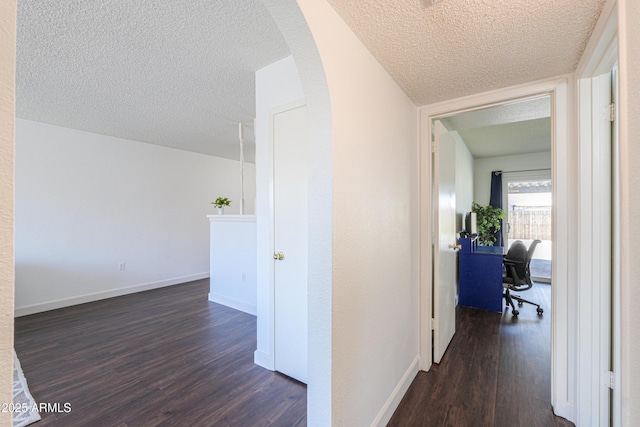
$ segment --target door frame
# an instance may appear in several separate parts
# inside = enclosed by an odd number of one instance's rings
[[[569,283],[576,273],[570,268],[575,254],[569,254],[571,248],[575,248],[576,223],[569,220],[571,212],[575,212],[576,191],[571,191],[575,185],[572,181],[572,174],[576,169],[576,162],[571,154],[570,140],[569,101],[571,75],[553,78],[469,96],[419,108],[420,122],[420,280],[420,369],[428,372],[433,361],[431,352],[432,308],[433,243],[432,238],[434,229],[432,206],[433,191],[431,187],[433,168],[431,160],[431,121],[436,118],[549,94],[551,103],[553,208],[552,213],[554,243],[552,256],[556,265],[552,272],[552,281],[556,284],[552,288],[551,379],[552,405],[556,414],[569,419],[574,419],[575,393],[574,344],[571,340],[575,335],[569,328],[575,326],[569,301]]]
[[[596,117],[606,113],[601,110],[601,103],[606,103],[610,94],[614,101],[618,99],[617,76],[613,75],[613,90],[609,93],[600,83],[612,85],[610,79],[602,76],[615,69],[618,58],[618,14],[616,1],[606,3],[583,57],[576,70],[576,88],[575,100],[577,108],[580,179],[580,208],[578,217],[581,254],[579,280],[582,291],[577,302],[580,308],[577,313],[577,374],[580,384],[576,398],[578,407],[576,424],[609,423],[614,426],[621,426],[620,359],[620,242],[619,157],[620,153],[617,138],[618,123],[614,121],[613,133],[609,150],[604,150],[599,136],[604,128]],[[608,390],[608,370],[613,372],[612,390]],[[610,288],[602,287],[602,282],[610,282]],[[609,229],[604,226],[606,220],[610,222]],[[616,103],[615,117],[618,112]]]

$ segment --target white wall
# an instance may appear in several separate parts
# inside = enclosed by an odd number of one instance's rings
[[[272,231],[273,225],[273,154],[269,143],[270,127],[270,113],[272,109],[304,98],[304,94],[296,66],[291,56],[256,71],[256,119],[255,124],[256,146],[256,186],[257,242],[257,347],[254,362],[268,369],[274,369],[274,322],[272,280],[274,276],[273,265],[273,256],[274,244]]]
[[[0,4],[0,70],[0,402],[12,403],[12,366],[14,293],[13,289],[14,275],[14,229],[13,225],[14,215],[14,135],[15,111],[16,4],[16,0],[3,0]],[[4,427],[11,426],[11,413],[0,411],[0,425]]]
[[[640,249],[640,225],[637,220],[640,209],[640,169],[637,164],[640,157],[640,120],[640,40],[640,3],[636,0],[619,0],[619,26],[620,116],[621,174],[621,222],[622,250],[621,293],[620,297],[621,311],[621,362],[622,426],[635,425],[640,418],[640,344],[640,330],[637,326],[640,322],[640,288],[637,281],[640,276],[640,263],[636,260]]]
[[[239,162],[29,121],[17,119],[16,136],[16,305],[19,315],[206,277],[209,271],[209,222],[206,215],[215,211],[210,202],[218,196],[228,196],[233,200],[238,191]],[[252,164],[245,168],[248,183],[254,182]],[[254,200],[253,188],[246,188],[247,200]],[[127,263],[124,271],[117,270],[120,262]],[[236,203],[230,212],[239,209]]]
[[[474,200],[473,187],[474,189],[474,159],[464,142],[460,137],[456,131],[452,133],[456,144],[455,158],[456,156],[455,171],[456,201],[456,231],[461,231],[464,227],[464,222],[465,214],[470,211]]]
[[[504,156],[475,159],[474,166],[474,201],[483,205],[488,205],[490,200],[491,178],[491,172],[500,170],[504,172],[510,172],[543,169],[551,169],[551,151],[545,152],[518,155]]]
[[[340,18],[326,1],[300,0],[300,4],[316,41],[328,81],[333,121],[333,210],[326,213],[333,215],[333,293],[332,424],[338,426],[368,426],[374,423],[384,425],[418,369],[419,342],[418,245],[417,111],[414,105]]]
[[[210,222],[210,287],[209,300],[256,316],[256,234],[256,217],[252,215],[216,215],[208,215]]]

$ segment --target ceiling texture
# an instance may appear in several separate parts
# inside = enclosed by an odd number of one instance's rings
[[[253,161],[255,149],[252,127],[255,114],[255,71],[289,55],[288,46],[260,0],[224,1],[196,0],[183,1],[129,0],[19,0],[18,5],[17,76],[17,117],[36,121],[227,158],[239,159],[238,122],[245,123],[246,160]],[[431,0],[327,0],[418,106],[571,72],[575,69],[605,0],[443,0],[433,5]],[[512,127],[498,132],[515,135],[523,132]]]
[[[17,117],[77,129],[227,158],[239,158],[238,122],[245,124],[246,159],[253,162],[255,148],[252,128],[255,115],[255,71],[289,55],[289,50],[277,27],[260,0],[226,1],[194,0],[185,1],[127,0],[19,0],[18,6],[17,71]]]
[[[551,156],[551,105],[549,95],[535,98],[522,100],[466,112],[442,118],[442,122],[448,131],[457,132],[475,159],[479,158],[546,152]]]
[[[327,0],[417,106],[421,106],[573,72],[577,65],[606,0],[442,0],[434,4],[431,0],[400,0],[390,1],[368,0]],[[516,103],[445,118],[443,122],[450,131],[457,131],[475,158],[551,151],[551,127],[548,99],[532,102]]]
[[[443,0],[435,4],[430,0],[397,0],[391,1],[369,0],[327,0],[416,105],[420,106],[572,72],[574,71],[606,0]]]

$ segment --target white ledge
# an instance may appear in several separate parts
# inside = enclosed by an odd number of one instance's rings
[[[256,222],[256,215],[222,215],[212,214],[207,216],[211,222]]]

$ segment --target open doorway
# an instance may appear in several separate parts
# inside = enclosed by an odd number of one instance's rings
[[[526,393],[546,403],[546,410],[526,398],[509,409],[503,407],[500,412],[516,414],[539,411],[541,417],[554,417],[548,406],[551,402],[551,324],[553,312],[550,285],[535,281],[531,289],[516,294],[524,300],[539,307],[511,307],[503,302],[503,257],[514,242],[521,241],[528,248],[534,248],[537,265],[542,267],[536,274],[546,276],[551,283],[551,262],[553,249],[553,208],[551,95],[544,94],[459,112],[432,117],[434,141],[433,153],[434,280],[433,293],[434,309],[433,360],[440,365],[438,369],[461,371],[469,368],[455,365],[456,352],[466,351],[462,344],[489,330],[499,338],[487,341],[476,352],[489,351],[496,355],[496,367],[492,372],[500,386],[496,391],[495,400],[501,403],[512,391],[510,382],[501,382],[500,378],[508,377],[516,371],[523,381],[532,385]],[[480,222],[475,228],[462,219],[476,206],[502,208],[507,214],[502,223],[502,237],[493,242],[478,233]],[[531,359],[524,363],[521,352],[526,353]]]
[[[560,337],[566,337],[568,330],[568,309],[561,304],[551,304],[565,299],[568,287],[568,250],[571,237],[566,231],[569,226],[569,216],[571,193],[570,172],[566,166],[570,163],[567,129],[568,124],[567,111],[567,79],[559,78],[482,94],[425,107],[422,112],[423,147],[429,147],[423,141],[430,136],[432,123],[436,119],[445,122],[463,113],[477,116],[486,115],[489,109],[505,110],[508,104],[538,103],[548,112],[535,117],[529,117],[531,126],[535,121],[546,122],[544,132],[547,147],[551,147],[546,153],[534,152],[529,153],[530,159],[522,159],[518,169],[501,168],[491,160],[473,159],[473,178],[474,198],[483,193],[487,199],[481,202],[484,206],[489,203],[491,182],[489,177],[492,171],[504,171],[548,169],[552,171],[552,208],[551,212],[553,243],[551,250],[553,260],[552,281],[556,286],[548,287],[551,310],[545,310],[544,319],[549,322],[550,342],[550,399],[555,414],[564,416],[572,411],[568,393],[573,368],[566,363],[570,359],[568,343]],[[433,304],[433,311],[422,310],[423,325],[427,325],[427,315],[435,314],[431,324],[438,328],[437,310],[438,298],[436,291],[430,292],[432,282],[423,279],[436,275],[437,264],[429,262],[439,248],[432,246],[430,236],[437,233],[437,222],[429,204],[423,203],[424,227],[423,244],[426,248],[423,258],[422,292]],[[422,332],[422,370],[430,370],[432,360],[426,350],[431,349],[424,326]],[[422,180],[434,174],[430,157],[427,153],[422,158]],[[424,202],[436,197],[436,188],[426,188],[422,195]],[[515,141],[525,132],[532,134],[536,132],[532,128],[513,132]],[[531,114],[533,109],[530,104],[528,108],[522,108],[524,114]],[[484,180],[474,179],[484,171],[488,171]],[[502,151],[503,156],[492,156],[507,158],[516,154]],[[502,119],[503,130],[514,130]],[[513,148],[513,143],[504,145],[503,150]],[[518,159],[511,158],[511,166],[516,165]],[[455,207],[458,213],[466,208]],[[463,137],[465,130],[458,130]]]

